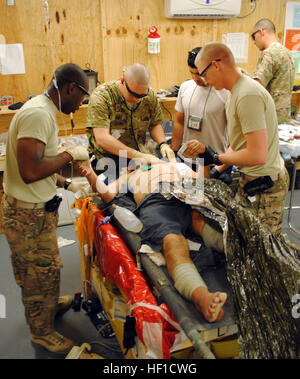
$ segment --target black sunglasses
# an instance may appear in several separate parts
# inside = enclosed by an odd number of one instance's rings
[[[74,82],[77,87],[85,94],[88,96],[90,96],[89,92],[82,86],[75,82]]]
[[[85,95],[90,96],[89,92],[82,86],[75,81],[67,79],[65,79],[63,78],[64,81],[71,83],[75,83],[76,87],[80,89]]]
[[[260,29],[251,34],[252,39],[255,41],[255,37],[256,33],[257,33],[261,30]]]
[[[149,92],[149,88],[148,87],[147,93],[143,94],[138,94],[131,90],[128,85],[125,79],[124,78],[124,82],[127,90],[133,97],[138,98],[138,99],[143,98],[147,96]]]
[[[215,59],[215,60],[210,62],[199,75],[201,78],[206,71],[207,71],[214,61],[217,62],[221,61],[223,59]]]

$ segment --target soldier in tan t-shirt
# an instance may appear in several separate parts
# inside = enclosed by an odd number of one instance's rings
[[[68,114],[77,110],[88,92],[88,79],[82,69],[74,64],[66,64],[59,67],[55,72],[54,77],[45,92],[29,100],[15,115],[9,127],[6,149],[6,157],[4,175],[4,195],[2,201],[2,225],[12,253],[11,260],[16,283],[21,287],[26,320],[30,330],[32,342],[41,346],[54,353],[66,354],[72,347],[74,343],[54,330],[54,318],[58,311],[64,311],[71,307],[72,296],[59,296],[61,263],[57,241],[57,228],[59,200],[56,194],[56,185],[75,192],[82,188],[82,184],[73,183],[57,173],[60,169],[73,160],[85,160],[89,158],[87,150],[82,146],[70,146],[64,151],[58,154],[58,129],[56,117],[58,111]]]
[[[263,225],[277,236],[281,230],[285,199],[288,191],[289,177],[280,154],[276,112],[274,103],[268,91],[254,80],[241,74],[237,67],[231,50],[223,43],[213,42],[205,45],[196,58],[196,65],[200,74],[208,84],[212,85],[218,90],[224,88],[230,91],[230,96],[226,109],[227,113],[229,141],[230,145],[226,152],[222,154],[217,154],[208,147],[194,141],[187,143],[188,147],[184,154],[189,157],[199,154],[205,159],[207,164],[208,160],[217,164],[217,170],[221,171],[231,165],[235,165],[239,168],[241,175],[237,199],[242,205],[252,211],[261,221]]]

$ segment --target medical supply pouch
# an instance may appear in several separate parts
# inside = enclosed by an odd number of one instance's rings
[[[244,190],[247,195],[251,196],[264,193],[269,188],[273,187],[274,183],[270,176],[261,176],[263,177],[258,177],[258,178],[248,182],[244,187]]]
[[[46,202],[45,206],[45,210],[48,212],[56,212],[58,209],[62,200],[62,197],[57,195],[55,195],[52,199],[47,202]]]

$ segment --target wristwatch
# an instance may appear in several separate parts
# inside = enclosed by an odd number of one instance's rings
[[[219,154],[214,151],[209,145],[206,145],[205,148],[205,152],[201,154],[198,154],[198,157],[204,159],[204,165],[207,166],[212,164],[217,165],[222,165],[222,161],[221,163],[219,159]]]
[[[72,179],[71,178],[67,178],[65,181],[64,185],[64,189],[67,190],[69,186],[72,182]]]

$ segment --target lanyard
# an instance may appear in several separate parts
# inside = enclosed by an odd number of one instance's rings
[[[205,115],[206,108],[208,100],[209,97],[212,89],[212,86],[210,86],[206,99],[204,105],[202,115],[203,116],[199,119],[203,120]],[[190,111],[191,103],[192,99],[197,88],[197,84],[193,91],[189,102],[188,108],[187,119],[187,123],[189,124],[190,115]]]

